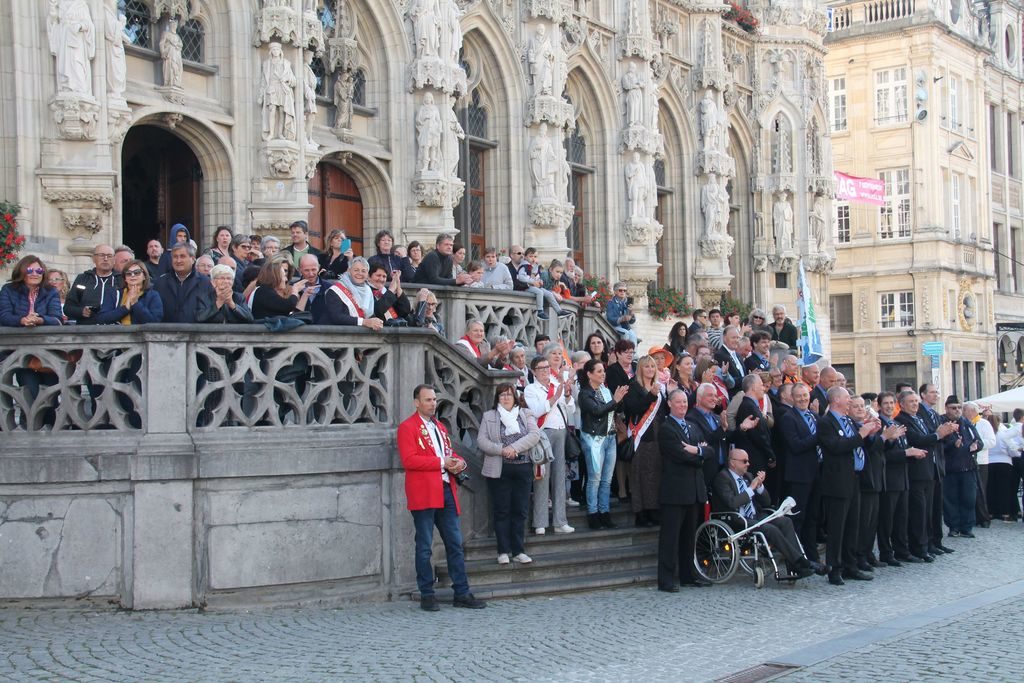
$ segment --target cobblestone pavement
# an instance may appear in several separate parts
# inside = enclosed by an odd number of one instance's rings
[[[1000,523],[970,539],[948,539],[958,551],[931,564],[877,570],[875,581],[836,588],[816,576],[791,587],[772,582],[760,591],[740,576],[727,585],[668,594],[644,587],[548,598],[496,601],[480,612],[447,607],[434,614],[422,613],[413,602],[349,606],[338,609],[273,609],[199,614],[194,611],[140,613],[41,609],[0,609],[0,680],[119,681],[286,681],[373,680],[694,681],[711,680],[798,650],[972,596],[1024,579],[1024,527]],[[987,641],[986,651],[1012,652],[1009,638],[988,615],[963,613],[955,622],[934,628],[961,648],[956,662],[971,662],[966,646]],[[869,679],[878,668],[859,668],[856,655],[821,664],[822,677],[801,670],[804,680]],[[1022,607],[1006,604],[999,614],[1019,625]],[[907,634],[908,647],[924,649],[930,635]],[[975,680],[996,680],[979,661]],[[908,671],[901,662],[892,662],[893,671]],[[869,647],[885,654],[885,642]]]

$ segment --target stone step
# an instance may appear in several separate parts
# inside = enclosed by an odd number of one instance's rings
[[[656,543],[658,536],[658,528],[636,528],[631,525],[609,530],[589,530],[585,524],[581,527],[576,527],[576,531],[570,534],[554,534],[549,528],[545,535],[539,536],[527,531],[526,539],[527,553],[576,552],[604,548],[625,547]],[[472,539],[464,543],[465,556],[468,561],[479,560],[494,560],[496,556],[496,542],[493,536]]]
[[[487,600],[525,597],[540,595],[552,595],[618,588],[635,585],[653,585],[656,581],[656,567],[614,572],[581,577],[559,578],[526,582],[518,582],[477,586],[471,577],[470,581],[473,593],[476,597]],[[450,604],[454,594],[450,587],[443,588],[437,587],[436,597],[443,604]],[[414,590],[406,594],[413,600],[419,600],[419,594]]]
[[[533,562],[526,564],[512,562],[507,565],[497,565],[495,557],[487,559],[466,561],[466,567],[471,586],[486,586],[498,584],[526,583],[561,578],[576,578],[653,568],[657,565],[656,544],[642,545],[562,552],[532,554]],[[446,563],[440,563],[436,568],[439,584],[448,585]]]

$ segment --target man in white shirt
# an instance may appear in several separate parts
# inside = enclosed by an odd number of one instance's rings
[[[546,476],[534,481],[534,498],[533,515],[535,534],[544,535],[547,524],[549,495],[551,500],[552,525],[555,533],[572,533],[575,529],[568,525],[566,513],[566,475],[565,448],[567,436],[568,417],[575,409],[572,397],[571,383],[565,380],[571,378],[561,371],[562,359],[560,347],[553,345],[546,349],[547,353],[535,356],[530,365],[535,381],[525,388],[524,397],[528,407],[549,439],[555,460],[549,463]]]

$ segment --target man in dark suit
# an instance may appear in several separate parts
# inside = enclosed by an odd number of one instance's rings
[[[821,489],[828,534],[826,561],[830,568],[828,581],[834,585],[844,585],[844,579],[871,580],[871,576],[859,570],[857,564],[857,537],[859,518],[859,493],[858,474],[866,465],[865,439],[879,430],[881,424],[873,419],[858,428],[848,415],[850,396],[845,388],[832,386],[827,395],[829,409],[817,424],[818,441],[823,454],[821,483]]]
[[[760,408],[760,403],[763,398],[765,389],[759,374],[754,373],[742,378],[742,389],[745,394],[736,413],[735,427],[729,434],[729,440],[736,447],[744,450],[750,455],[751,465],[755,471],[767,470],[775,466],[776,457],[772,447],[766,420]]]
[[[944,503],[945,520],[950,536],[974,538],[973,529],[975,523],[975,509],[977,489],[976,478],[976,453],[982,446],[980,437],[972,424],[962,416],[959,398],[953,394],[946,399],[944,422],[955,422],[959,428],[943,440],[946,474],[943,505]]]
[[[668,394],[667,403],[670,411],[658,430],[658,441],[662,466],[659,496],[661,515],[658,551],[658,590],[666,592],[678,592],[675,576],[678,569],[680,585],[697,587],[710,585],[695,575],[693,562],[696,528],[707,499],[707,491],[702,474],[703,462],[716,456],[707,443],[698,441],[696,436],[700,430],[686,420],[688,401],[684,391],[677,389]]]
[[[776,422],[786,460],[784,491],[796,501],[794,524],[808,556],[814,560],[818,559],[816,538],[818,525],[820,502],[820,466],[822,458],[817,436],[817,415],[809,409],[810,391],[806,384],[793,384],[791,389],[793,408]]]
[[[717,512],[734,512],[745,518],[749,526],[772,513],[767,509],[772,499],[764,486],[765,471],[759,471],[753,478],[748,472],[750,461],[748,454],[743,449],[732,449],[728,457],[728,466],[717,475],[713,483],[713,509]],[[783,516],[759,527],[773,551],[782,554],[791,573],[797,578],[804,578],[816,572],[824,574],[824,566],[809,560],[802,551],[792,522],[788,517]]]
[[[732,326],[727,326],[722,333],[722,346],[714,353],[714,361],[721,366],[728,363],[728,373],[734,383],[733,387],[728,390],[730,398],[741,390],[741,382],[745,375],[744,364],[737,351],[741,335],[739,328]]]
[[[813,384],[808,381],[808,374],[805,367],[804,380],[811,389],[811,398],[812,410],[816,406],[816,410],[819,416],[823,416],[829,409],[827,394],[830,388],[835,385],[837,373],[832,366],[827,366],[816,373],[812,372],[811,375],[817,375]]]
[[[951,422],[932,428],[930,419],[920,410],[920,397],[912,391],[905,391],[898,396],[901,411],[895,420],[906,427],[906,439],[911,446],[924,452],[924,456],[916,456],[907,460],[909,486],[908,499],[908,539],[911,556],[923,562],[934,562],[934,555],[930,553],[930,521],[936,474],[934,452],[941,447],[940,440],[952,432],[956,428]]]
[[[758,371],[768,372],[771,368],[770,355],[771,336],[766,332],[760,331],[755,331],[750,336],[750,341],[752,348],[752,352],[744,361],[744,368],[747,373]]]
[[[883,454],[886,461],[884,491],[880,496],[877,534],[878,542],[879,560],[894,568],[905,562],[916,563],[922,561],[910,554],[907,533],[908,507],[908,459],[925,457],[926,451],[911,446],[906,438],[906,427],[894,421],[896,398],[892,392],[883,392],[878,395],[879,418],[884,428],[892,438],[885,438],[883,446]]]
[[[878,525],[879,499],[884,488],[885,474],[884,439],[896,431],[883,428],[879,433],[866,437],[864,450],[867,457],[863,469],[858,473],[860,504],[858,527],[857,567],[862,571],[873,572],[880,564],[874,553],[874,548]],[[872,418],[867,410],[865,399],[861,396],[853,396],[850,400],[850,416],[858,429]]]
[[[706,442],[711,450],[711,456],[705,459],[703,463],[703,471],[706,488],[710,492],[713,479],[726,464],[727,447],[726,442],[726,432],[720,417],[713,412],[719,401],[718,389],[712,384],[704,383],[699,386],[696,392],[695,405],[688,411],[688,419],[694,430],[694,437],[697,442]]]
[[[955,552],[941,543],[944,533],[943,521],[944,503],[944,483],[946,471],[945,443],[949,435],[940,439],[944,442],[936,447],[933,452],[935,467],[935,476],[932,495],[932,503],[929,518],[929,553],[934,556]],[[920,403],[919,414],[932,430],[936,430],[941,423],[946,422],[938,411],[940,397],[937,387],[929,382],[920,386]]]

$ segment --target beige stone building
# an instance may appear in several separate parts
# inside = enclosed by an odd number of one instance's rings
[[[808,224],[824,226],[831,195],[831,168],[825,112],[824,48],[825,12],[814,0],[750,0],[761,27],[749,33],[728,17],[721,0],[392,0],[12,0],[0,4],[0,60],[13,68],[0,69],[0,196],[21,203],[29,250],[70,271],[85,269],[94,242],[126,243],[140,252],[149,238],[165,239],[172,223],[185,223],[201,246],[209,246],[216,225],[228,224],[243,232],[284,235],[291,220],[308,218],[315,245],[335,226],[347,230],[357,252],[370,252],[375,231],[391,227],[401,243],[455,229],[476,254],[485,245],[534,244],[545,257],[572,255],[591,272],[629,281],[638,294],[654,279],[684,289],[694,301],[716,302],[724,290],[756,304],[793,303],[796,259],[803,257],[822,296],[832,254],[827,235],[808,233]]]
[[[830,2],[834,30],[826,39],[833,158],[836,171],[885,180],[886,194],[884,207],[836,201],[832,224],[838,260],[830,283],[833,362],[855,379],[857,390],[892,389],[898,380],[917,385],[937,376],[942,394],[956,393],[964,400],[995,392],[1007,378],[997,376],[996,325],[1023,315],[1015,261],[1021,222],[1021,19],[1018,3],[908,0]],[[943,351],[934,375],[931,359],[923,355],[928,342],[941,342]]]

